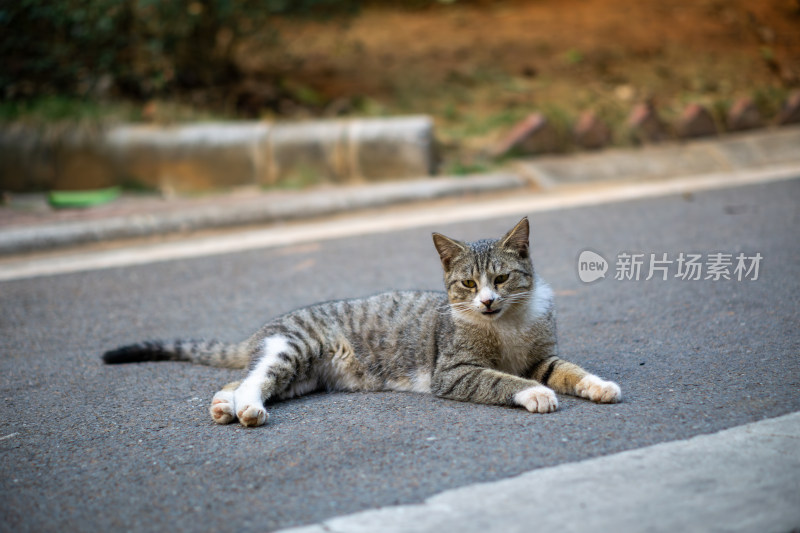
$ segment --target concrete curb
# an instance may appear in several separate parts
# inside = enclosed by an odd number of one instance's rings
[[[580,462],[532,471],[506,480],[469,486],[440,493],[420,504],[390,507],[329,519],[320,524],[282,530],[281,533],[355,533],[379,531],[390,533],[460,531],[467,533],[490,531],[516,532],[545,531],[593,532],[608,531],[637,533],[643,531],[793,531],[800,523],[800,483],[796,480],[800,467],[800,412],[682,441],[671,442]]]
[[[560,186],[608,181],[633,180],[644,180],[725,172],[800,163],[800,127],[793,126],[753,133],[740,133],[717,138],[676,143],[672,142],[646,146],[636,149],[611,149],[598,152],[587,152],[566,156],[550,156],[520,160],[513,165],[512,169],[532,180],[544,189]]]
[[[266,193],[243,199],[233,199],[229,202],[203,201],[160,212],[148,212],[90,220],[50,223],[24,227],[16,227],[0,230],[0,255],[8,255],[111,240],[152,236],[173,233],[311,218],[342,212],[465,195],[507,191],[528,186],[529,182],[515,174],[498,173],[460,178],[454,177],[321,189],[299,193]]]
[[[0,190],[80,190],[102,188],[117,185],[156,189],[166,193],[206,191],[246,185],[266,186],[284,183],[354,183],[416,177],[433,174],[434,166],[433,120],[427,116],[402,117],[315,121],[291,123],[239,122],[202,123],[178,126],[120,125],[107,128],[53,127],[45,131],[19,124],[0,128]]]

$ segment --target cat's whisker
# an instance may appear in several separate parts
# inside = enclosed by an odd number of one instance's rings
[[[504,298],[529,298],[531,294],[530,291],[525,290],[527,291],[523,291],[515,293],[511,293],[504,296]]]
[[[447,302],[437,308],[439,312],[445,314],[450,313],[454,311],[458,313],[462,313],[469,312],[474,309],[471,303],[467,302]]]
[[[527,298],[504,298],[506,297],[499,299],[499,302],[507,304],[514,304],[527,301],[529,299]]]
[[[452,307],[468,306],[473,305],[469,302],[449,302],[445,305]]]
[[[502,296],[499,300],[507,302],[516,302],[528,300],[530,297],[530,292],[524,291],[525,292],[514,293]]]

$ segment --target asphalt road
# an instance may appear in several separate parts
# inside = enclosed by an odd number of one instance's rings
[[[171,363],[103,367],[98,356],[107,348],[147,338],[208,337],[236,340],[247,336],[267,318],[319,300],[364,295],[392,288],[439,288],[441,274],[430,231],[467,239],[498,235],[510,228],[519,217],[453,224],[211,257],[0,283],[0,382],[3,400],[0,424],[0,531],[98,531],[102,530],[261,531],[298,525],[374,507],[418,502],[445,489],[504,478],[526,471],[703,434],[800,410],[800,306],[800,243],[800,179],[778,183],[534,214],[531,219],[535,265],[556,291],[562,356],[622,385],[624,403],[604,406],[562,396],[557,413],[536,416],[523,410],[465,404],[410,393],[316,394],[270,406],[270,424],[257,430],[212,424],[206,406],[219,385],[238,377],[238,372]],[[663,280],[616,281],[613,263],[621,252],[666,253],[673,260],[683,253],[762,254],[758,280]],[[606,279],[585,285],[577,278],[577,256],[589,247],[612,262]]]

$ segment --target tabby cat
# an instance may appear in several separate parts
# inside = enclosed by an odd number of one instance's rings
[[[148,342],[122,347],[104,354],[103,359],[108,364],[162,360],[185,361],[221,367],[249,368],[244,380],[224,386],[213,398],[209,414],[220,425],[238,420],[243,426],[260,426],[268,420],[265,401],[295,397],[312,391],[413,391],[461,401],[523,407],[531,412],[548,413],[557,409],[556,392],[580,396],[596,402],[609,403],[621,401],[620,387],[558,357],[552,289],[535,273],[529,254],[529,223],[525,217],[501,239],[466,243],[434,233],[432,237],[443,267],[446,292],[399,291],[364,298],[321,303],[289,313],[267,323],[249,339],[238,344],[198,341]]]

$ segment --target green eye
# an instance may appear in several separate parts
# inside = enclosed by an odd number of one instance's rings
[[[496,285],[498,285],[506,282],[507,281],[509,276],[506,274],[502,274],[497,276],[496,276],[494,281]]]
[[[472,289],[476,287],[476,282],[473,280],[463,280],[462,283],[465,287]]]

